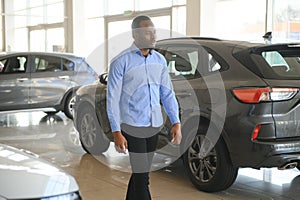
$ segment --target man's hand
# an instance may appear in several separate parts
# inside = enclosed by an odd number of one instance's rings
[[[174,144],[180,144],[181,142],[182,137],[181,130],[181,124],[179,123],[175,123],[177,124],[174,124],[171,130],[171,143]]]
[[[114,141],[116,150],[120,153],[122,153],[126,154],[126,149],[128,148],[127,144],[127,140],[126,139],[122,134],[120,131],[117,131],[112,133],[114,137]]]

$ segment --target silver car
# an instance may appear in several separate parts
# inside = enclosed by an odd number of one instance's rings
[[[60,169],[41,159],[38,156],[24,150],[17,149],[13,147],[2,144],[0,144],[0,200],[15,199],[20,199],[24,200],[27,199],[56,200],[58,199],[63,200],[82,200],[81,196],[79,192],[79,188],[74,178]]]
[[[63,111],[67,117],[72,119],[73,117],[72,111],[74,95],[79,86],[92,83],[97,79],[97,74],[88,64],[85,59],[71,54],[61,53],[29,52],[21,52],[17,53],[11,53],[0,56],[0,111],[4,111],[30,109],[43,109],[46,113]]]

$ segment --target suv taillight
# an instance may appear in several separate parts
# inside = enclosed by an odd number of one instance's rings
[[[235,97],[239,100],[244,103],[255,103],[271,101],[279,101],[288,100],[294,97],[298,91],[298,88],[275,88],[266,87],[262,88],[236,88],[232,90]]]

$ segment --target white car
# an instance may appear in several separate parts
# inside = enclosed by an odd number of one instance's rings
[[[16,148],[2,144],[0,144],[0,200],[15,199],[20,199],[24,200],[28,199],[45,200],[82,200],[79,192],[79,188],[74,178],[60,169],[41,159],[36,155],[25,150],[20,150]]]

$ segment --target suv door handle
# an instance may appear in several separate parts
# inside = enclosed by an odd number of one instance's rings
[[[67,76],[59,76],[59,79],[69,79],[71,77]]]
[[[192,96],[192,93],[186,92],[180,92],[176,93],[175,91],[176,96],[184,97],[188,97]]]
[[[20,82],[28,81],[30,79],[26,78],[18,78],[17,81]]]

